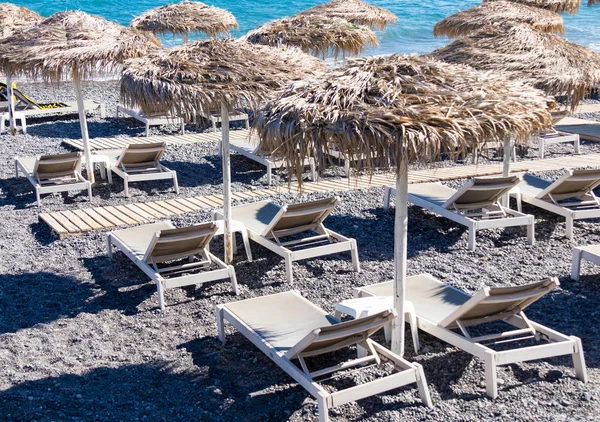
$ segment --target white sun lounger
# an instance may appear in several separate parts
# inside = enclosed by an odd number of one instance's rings
[[[593,192],[593,189],[600,185],[600,169],[592,170],[570,170],[555,182],[551,182],[529,174],[524,174],[523,179],[511,193],[517,200],[517,208],[521,212],[522,202],[525,202],[566,218],[566,238],[573,239],[573,224],[575,220],[594,218],[600,218],[600,202]]]
[[[120,113],[133,118],[141,122],[145,125],[145,135],[149,137],[149,131],[151,126],[159,126],[169,124],[179,125],[180,129],[182,136],[185,132],[185,123],[183,118],[175,116],[171,116],[165,113],[147,114],[138,109],[134,109],[128,108],[122,105],[117,105],[117,116],[118,118]]]
[[[217,124],[222,122],[222,115],[220,109],[215,109],[209,111],[202,114],[203,117],[211,122],[212,128],[213,131],[217,131]],[[246,129],[249,129],[249,118],[248,114],[240,110],[234,110],[230,112],[228,118],[230,123],[234,121],[243,121]]]
[[[179,190],[176,172],[165,167],[159,161],[166,148],[166,142],[157,142],[159,143],[137,144],[129,144],[121,150],[103,150],[101,154],[109,157],[111,171],[121,177],[124,181],[124,191],[126,196],[129,196],[128,184],[132,182],[171,179],[173,182],[175,191],[178,195]]]
[[[370,336],[392,320],[396,314],[391,310],[346,322],[341,322],[304,298],[296,291],[282,293],[218,305],[216,309],[219,339],[225,344],[225,321],[227,321],[313,396],[318,402],[320,422],[328,421],[328,409],[410,384],[416,383],[423,404],[430,407],[431,401],[422,366],[407,361],[370,339]],[[392,363],[394,372],[386,376],[379,376],[372,381],[333,392],[324,388],[317,378],[339,371],[367,364],[380,364],[386,362]],[[353,345],[369,350],[369,355],[321,369],[310,371],[305,358],[326,354]],[[297,359],[300,367],[292,362]]]
[[[109,259],[112,259],[112,246],[120,250],[156,283],[158,295],[159,306],[162,311],[165,307],[164,290],[172,288],[194,285],[227,278],[231,280],[234,293],[238,295],[238,288],[234,268],[224,263],[209,251],[209,244],[217,229],[216,223],[212,222],[204,223],[182,228],[176,228],[168,221],[163,221],[110,232],[107,236],[107,252]]]
[[[521,179],[517,176],[508,176],[510,177],[476,178],[470,180],[458,190],[445,186],[440,183],[427,183],[409,184],[408,191],[408,201],[469,228],[468,248],[473,251],[476,246],[476,234],[478,230],[519,226],[527,226],[528,243],[533,244],[535,240],[534,235],[534,216],[515,211],[501,205],[499,200],[518,184]],[[384,191],[384,208],[388,209],[391,197],[396,193],[394,188],[386,187]]]
[[[493,398],[498,397],[496,366],[571,354],[574,364],[576,377],[584,382],[588,380],[581,340],[573,336],[567,336],[528,319],[523,312],[525,308],[559,285],[556,278],[522,286],[493,288],[485,288],[472,296],[460,290],[445,284],[428,274],[407,277],[405,299],[413,304],[417,319],[418,328],[456,347],[485,361],[486,386],[487,394]],[[473,338],[466,327],[489,323],[496,321],[502,321],[517,329]],[[393,282],[387,282],[358,288],[355,293],[357,297],[376,296],[391,296],[393,292]],[[537,343],[532,346],[518,347],[497,351],[488,346],[495,344],[507,343],[531,338],[545,339],[548,343]]]
[[[341,235],[324,227],[323,222],[339,202],[339,198],[334,197],[304,203],[280,206],[268,201],[263,201],[232,207],[232,219],[244,224],[248,232],[249,238],[284,258],[288,283],[293,281],[292,262],[347,251],[351,252],[353,264],[355,271],[360,271],[360,266],[356,241]],[[314,234],[308,237],[285,241],[284,238],[300,234]],[[215,211],[215,219],[223,219],[222,210]]]
[[[60,192],[88,190],[90,202],[92,197],[92,184],[81,175],[81,153],[66,153],[68,154],[46,155],[38,157],[15,157],[15,173],[18,178],[20,169],[33,186],[35,191],[38,209],[41,207],[41,194]]]
[[[282,168],[286,166],[286,162],[285,160],[274,155],[260,150],[258,145],[259,143],[257,139],[248,137],[248,138],[237,137],[235,138],[230,138],[230,147],[231,151],[235,152],[266,167],[267,169],[267,183],[269,186],[272,182],[272,170],[278,168]],[[316,182],[317,178],[315,163],[314,159],[312,157],[304,160],[303,165],[310,167],[310,179]],[[221,151],[221,142],[219,145],[219,154]]]
[[[539,158],[544,158],[545,150],[546,145],[568,142],[574,142],[574,150],[575,154],[580,154],[580,136],[577,134],[573,134],[552,129],[550,131],[538,134],[534,138],[537,140],[539,149]]]
[[[597,265],[600,265],[600,245],[592,245],[588,246],[580,247],[575,247],[573,251],[572,263],[571,278],[573,280],[578,281],[580,277],[580,271],[581,261],[584,259],[589,261]]]

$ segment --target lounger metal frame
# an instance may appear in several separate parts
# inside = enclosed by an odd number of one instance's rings
[[[600,253],[589,250],[590,247],[596,249],[598,245],[592,245],[587,247],[575,247],[573,250],[571,277],[572,280],[578,281],[580,277],[580,271],[581,261],[584,259],[589,261],[597,265],[600,265]]]
[[[148,137],[149,135],[150,126],[159,126],[169,124],[174,124],[179,126],[181,135],[185,134],[185,122],[183,118],[175,116],[170,116],[165,114],[161,115],[158,114],[154,115],[147,115],[139,110],[130,109],[122,105],[117,105],[116,114],[118,118],[120,112],[141,122],[145,125],[145,136]]]
[[[19,168],[33,186],[35,191],[36,197],[37,207],[41,208],[41,194],[62,192],[86,190],[86,188],[88,192],[90,202],[92,198],[92,184],[81,175],[81,156],[72,177],[72,178],[61,177],[54,179],[40,179],[36,174],[38,163],[37,159],[33,173],[30,173],[18,157],[15,157],[15,175],[19,178]],[[61,162],[60,157],[54,161]]]
[[[566,174],[550,185],[537,196],[528,195],[517,188],[509,193],[517,200],[517,210],[522,212],[522,202],[525,202],[566,218],[566,228],[565,237],[569,239],[573,239],[573,231],[574,221],[595,218],[600,218],[600,200],[591,190],[600,185],[600,178],[591,176],[576,176],[571,169]],[[566,179],[575,180],[586,180],[591,181],[598,180],[597,184],[593,185],[587,194],[581,197],[581,201],[575,202],[560,202],[561,200],[570,198],[569,195],[560,195],[554,198],[549,191],[551,186],[557,186]],[[547,194],[551,200],[539,199]]]
[[[481,204],[477,204],[471,208],[483,210],[480,212],[472,212],[471,210],[454,206],[454,209],[450,209],[437,205],[409,192],[408,197],[409,202],[435,213],[464,226],[468,227],[468,250],[475,250],[476,246],[476,233],[480,230],[521,226],[527,226],[527,238],[528,244],[533,245],[535,242],[535,219],[533,215],[523,214],[520,210],[516,211],[501,205],[499,201],[495,201],[493,205],[482,208]],[[396,193],[395,188],[391,187],[384,187],[384,209],[388,209],[391,199]],[[467,184],[462,189],[457,191],[457,194],[467,189],[473,190],[484,189],[489,189],[494,186],[477,187],[471,184]]]
[[[200,256],[201,261],[182,266],[181,265],[161,268],[154,264],[149,264],[146,260],[148,254],[157,239],[156,234],[148,246],[146,254],[142,259],[138,256],[112,232],[107,234],[107,255],[110,260],[113,256],[113,246],[122,252],[132,261],[156,284],[158,296],[159,307],[161,311],[164,311],[166,305],[164,297],[164,291],[168,289],[200,284],[228,278],[231,280],[233,291],[237,296],[239,293],[234,267],[226,264],[209,251],[208,244],[202,251],[190,251],[190,256],[193,254]],[[198,273],[186,275],[176,275],[184,271],[188,271],[194,269],[207,269],[211,264],[215,264],[218,268],[213,270],[206,270]]]
[[[587,383],[587,373],[581,340],[577,337],[565,335],[528,319],[521,310],[526,305],[516,309],[512,312],[475,320],[462,321],[456,317],[479,304],[511,300],[509,296],[490,295],[490,288],[484,288],[439,324],[420,316],[416,307],[417,324],[419,329],[483,360],[485,365],[486,393],[492,398],[496,398],[498,394],[496,369],[498,366],[565,355],[571,355],[574,365],[576,378]],[[513,330],[475,338],[470,336],[466,327],[500,320],[517,328]],[[491,341],[490,345],[526,339],[533,337],[537,339],[544,338],[548,343],[525,347],[514,348],[509,350],[497,351],[482,343]],[[548,283],[546,287],[529,292],[513,295],[516,300],[526,299],[529,305],[559,284],[557,279],[552,279],[552,283]],[[356,288],[355,297],[362,297],[373,296],[370,292],[364,288]],[[453,323],[458,327],[460,333],[449,328]],[[428,273],[423,276],[432,277]]]
[[[410,384],[416,383],[423,404],[428,407],[432,406],[428,388],[422,366],[416,363],[409,362],[368,338],[373,333],[377,331],[395,317],[395,313],[391,310],[383,317],[362,327],[330,332],[320,335],[320,327],[317,327],[295,346],[286,352],[280,351],[263,338],[235,314],[227,309],[227,304],[216,305],[216,314],[219,340],[225,345],[225,320],[249,340],[316,399],[318,404],[320,422],[328,422],[328,409]],[[330,393],[315,378],[354,367],[370,364],[379,364],[383,361],[391,363],[398,372],[367,383]],[[368,350],[370,354],[350,361],[312,372],[307,367],[304,358],[328,353],[353,344]],[[302,352],[318,340],[329,341],[340,340],[331,346],[307,352]],[[299,360],[300,368],[292,362],[293,358]],[[315,308],[322,312],[319,307],[309,302]],[[298,296],[302,297],[299,292],[294,291]],[[350,335],[355,337],[349,341]]]
[[[153,163],[144,163],[148,165],[140,166],[131,165],[127,167],[121,163],[124,156],[127,152],[130,145],[126,145],[123,149],[120,157],[116,165],[111,165],[110,170],[123,179],[124,183],[124,190],[125,196],[130,196],[128,185],[131,182],[161,180],[172,180],[175,192],[179,195],[179,189],[176,171],[168,169],[158,161],[162,152]],[[155,152],[165,151],[166,144],[161,147],[156,147],[150,146],[143,148],[135,148],[136,152]],[[145,144],[137,144],[142,146]]]
[[[287,281],[293,285],[293,275],[292,262],[329,255],[342,252],[350,251],[354,270],[360,273],[360,265],[356,240],[345,236],[324,227],[323,221],[338,203],[339,199],[335,198],[333,206],[323,206],[321,210],[325,212],[318,222],[312,225],[295,227],[291,229],[276,231],[272,230],[283,216],[290,217],[306,215],[315,212],[315,208],[290,212],[287,205],[282,206],[263,233],[254,232],[251,228],[246,227],[250,239],[284,258]],[[281,238],[304,232],[313,231],[317,235],[297,240],[282,241]],[[221,209],[214,212],[214,219],[224,219]],[[297,248],[312,246],[303,250]]]
[[[565,132],[554,130],[548,132],[539,134],[533,137],[537,140],[539,148],[539,152],[538,154],[540,159],[544,159],[545,150],[545,146],[548,145],[567,142],[574,142],[574,154],[580,154],[580,138],[579,134],[573,134]]]

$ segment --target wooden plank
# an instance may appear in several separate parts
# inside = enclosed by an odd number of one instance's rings
[[[185,213],[190,212],[195,210],[194,208],[190,208],[182,204],[175,200],[165,200],[165,202],[172,206],[180,211],[180,213]]]
[[[221,206],[224,204],[224,200],[222,196],[210,195],[206,196],[204,198],[212,202],[217,206]]]
[[[126,223],[106,210],[105,207],[98,207],[100,208],[95,208],[95,211],[108,221],[115,226],[118,226],[124,225],[128,224]]]
[[[99,214],[97,213],[95,209],[91,208],[85,208],[81,210],[87,214],[92,218],[105,229],[108,228],[114,227],[114,224],[107,220]]]
[[[195,197],[195,199],[201,202],[207,206],[208,208],[212,208],[217,207],[223,205],[216,204],[215,202],[211,201],[204,197]]]
[[[76,226],[67,218],[58,212],[54,212],[51,216],[67,230],[69,234],[80,233],[80,229]]]
[[[51,229],[57,233],[60,239],[63,238],[69,234],[68,230],[62,225],[50,214],[46,213],[41,213],[43,214],[39,214],[38,218],[46,223]]]
[[[171,217],[173,214],[173,212],[161,206],[160,206],[154,202],[148,202],[143,204],[145,205],[145,206],[161,214],[161,218],[164,217]]]
[[[151,221],[155,220],[155,217],[142,209],[137,205],[139,204],[126,204],[122,206],[126,208],[132,213],[134,213],[139,216],[145,221]]]
[[[105,206],[104,209],[106,212],[114,216],[123,222],[123,224],[127,225],[136,224],[137,222],[136,220],[131,218],[127,215],[120,211],[115,207],[111,206]]]
[[[208,205],[200,201],[195,197],[194,197],[187,198],[188,201],[196,205],[199,209],[203,209],[208,207]]]
[[[200,206],[194,203],[188,198],[175,198],[174,200],[190,209],[190,210],[195,211],[201,208],[205,208],[202,206]]]
[[[93,230],[92,229],[92,228],[72,212],[68,210],[63,210],[65,211],[59,211],[59,213],[67,219],[74,225],[78,228],[79,232],[84,232]]]
[[[97,222],[87,214],[81,210],[73,210],[73,213],[88,225],[93,230],[100,230],[104,228],[102,225]]]
[[[147,222],[147,220],[140,215],[131,210],[123,205],[116,205],[114,208],[120,212],[124,215],[135,221],[135,223],[140,223]]]
[[[156,210],[148,205],[148,203],[137,203],[136,206],[138,208],[152,216],[155,219],[164,217],[166,215],[161,212]]]
[[[171,212],[171,215],[177,215],[182,213],[179,209],[169,204],[164,201],[155,201],[154,203],[160,206],[170,212]]]

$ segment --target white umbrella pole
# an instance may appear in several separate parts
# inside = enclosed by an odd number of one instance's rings
[[[510,139],[505,139],[503,147],[503,177],[508,177],[510,173],[510,168],[512,148],[511,141]],[[508,207],[509,203],[509,195],[507,194],[502,198],[501,202],[503,206]]]
[[[8,100],[9,122],[9,128],[10,134],[14,136],[16,133],[15,114],[14,116],[15,111],[14,96],[12,78],[10,74],[7,74],[6,78],[7,92]]]
[[[183,34],[183,44],[187,44],[188,42],[188,34],[189,33],[185,32]]]
[[[89,137],[83,97],[81,86],[81,82],[79,74],[75,69],[73,72],[73,79],[78,109],[80,125],[86,163],[87,177],[90,182],[94,184],[94,169],[91,158],[91,152],[89,144]]]
[[[392,351],[403,357],[404,351],[404,333],[405,329],[404,310],[405,286],[407,259],[408,201],[408,165],[407,160],[403,159],[399,164],[396,185],[396,206],[394,236],[394,257],[395,263],[394,292],[394,308],[397,312],[397,316],[392,323],[392,341],[391,345]]]
[[[222,124],[222,151],[223,183],[224,207],[223,205],[224,225],[224,235],[225,263],[230,264],[233,258],[233,250],[232,245],[233,243],[231,227],[231,184],[230,161],[229,128],[229,112],[224,102],[221,104]]]

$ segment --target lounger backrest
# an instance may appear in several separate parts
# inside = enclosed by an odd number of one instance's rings
[[[557,201],[569,198],[579,199],[595,188],[600,185],[600,169],[594,169],[590,170],[570,170],[564,175],[549,186],[535,197],[544,200],[549,200],[551,195]]]
[[[310,333],[294,346],[285,353],[290,360],[300,355],[303,357],[313,356],[331,352],[351,345],[362,343],[368,338],[392,320],[396,315],[395,311],[390,309],[373,315],[323,327],[317,328]]]
[[[324,221],[326,217],[330,214],[340,201],[338,197],[331,197],[325,199],[283,206],[264,231],[262,235],[267,236],[271,233],[282,235],[290,235],[312,229],[316,227]]]
[[[450,198],[444,203],[444,207],[448,209],[456,208],[461,209],[475,209],[493,205],[504,195],[516,186],[521,180],[519,175],[504,177],[495,177],[475,178],[470,180]]]
[[[213,222],[209,222],[186,227],[164,230],[157,232],[150,243],[144,257],[145,262],[154,263],[167,262],[192,256],[198,254],[206,248],[217,230],[217,225]]]
[[[123,166],[131,168],[142,167],[156,167],[166,148],[166,142],[158,142],[160,143],[140,144],[130,144],[124,147],[116,166]]]
[[[46,155],[39,157],[36,161],[34,168],[34,175],[37,179],[42,180],[65,177],[75,177],[75,172],[79,171],[81,164],[81,154],[77,152],[76,153],[72,153],[53,155]]]
[[[452,328],[456,327],[458,320],[466,326],[504,319],[517,314],[546,294],[556,288],[559,284],[558,279],[550,278],[539,282],[521,286],[509,287],[486,288],[476,294],[462,305],[446,318],[440,322],[441,326]]]

